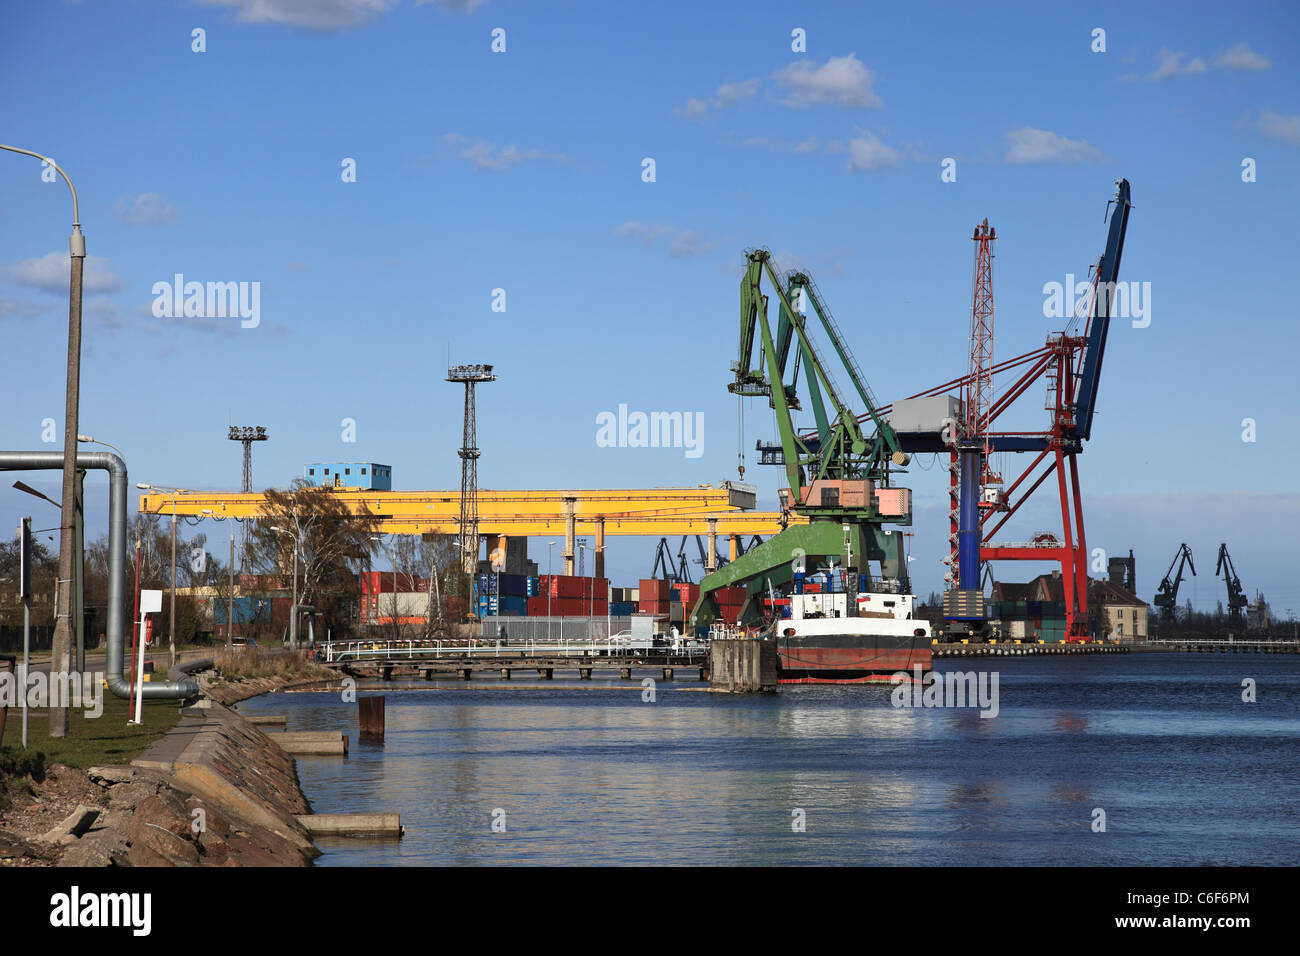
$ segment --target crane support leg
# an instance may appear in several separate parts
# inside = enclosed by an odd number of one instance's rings
[[[1076,454],[1070,454],[1068,458],[1073,499],[1073,505],[1076,525],[1075,578],[1079,594],[1079,614],[1082,625],[1081,636],[1087,636],[1089,619],[1088,604],[1087,550]]]
[[[563,555],[564,571],[565,576],[575,575],[574,560],[576,548],[575,500],[567,497],[564,501],[565,509],[565,538]]]
[[[981,532],[978,508],[979,484],[982,472],[982,456],[979,450],[967,450],[960,452],[960,493],[958,539],[959,587],[964,590],[977,590],[980,586],[980,540]]]

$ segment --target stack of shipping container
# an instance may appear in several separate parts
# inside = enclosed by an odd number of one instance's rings
[[[527,612],[528,579],[526,575],[487,572],[478,574],[475,579],[476,599],[480,617],[491,616],[524,616]]]
[[[639,583],[637,604],[639,613],[650,614],[667,617],[670,610],[669,605],[670,601],[669,582],[658,579],[641,579]]]
[[[605,616],[612,613],[609,600],[609,579],[603,578],[551,575],[542,575],[537,578],[538,583],[537,594],[527,598],[526,609],[527,616],[598,616]]]

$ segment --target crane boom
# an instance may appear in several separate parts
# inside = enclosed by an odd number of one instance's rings
[[[1090,436],[1101,370],[1117,280],[1131,205],[1129,183],[1125,178],[1116,181],[1117,190],[1110,213],[1110,225],[1105,250],[1097,266],[1096,275],[1096,288],[1089,320],[1076,409],[1076,431],[1079,439],[1088,440]]]

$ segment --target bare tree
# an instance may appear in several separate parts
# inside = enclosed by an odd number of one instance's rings
[[[357,575],[367,564],[373,549],[372,536],[378,533],[379,519],[363,507],[361,514],[355,514],[327,488],[307,485],[300,477],[285,491],[269,489],[265,492],[266,507],[262,518],[253,522],[250,531],[250,552],[254,566],[273,566],[282,573],[292,565],[294,547],[298,550],[299,603],[315,606],[322,616],[344,629],[349,629],[358,594]]]

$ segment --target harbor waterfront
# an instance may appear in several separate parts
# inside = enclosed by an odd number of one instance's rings
[[[896,707],[890,685],[784,685],[778,695],[708,694],[697,681],[664,681],[650,668],[628,681],[557,673],[553,681],[363,681],[357,694],[385,693],[388,728],[382,743],[357,739],[357,707],[334,692],[274,693],[238,705],[244,715],[285,714],[287,731],[340,731],[353,737],[348,758],[298,757],[300,783],[317,814],[370,810],[400,813],[407,835],[399,842],[320,837],[318,866],[514,864],[674,865],[1295,865],[1300,862],[1300,751],[1300,667],[1293,655],[1134,654],[936,661],[935,671],[998,672],[999,709],[993,719],[982,718],[976,701],[967,707]]]

